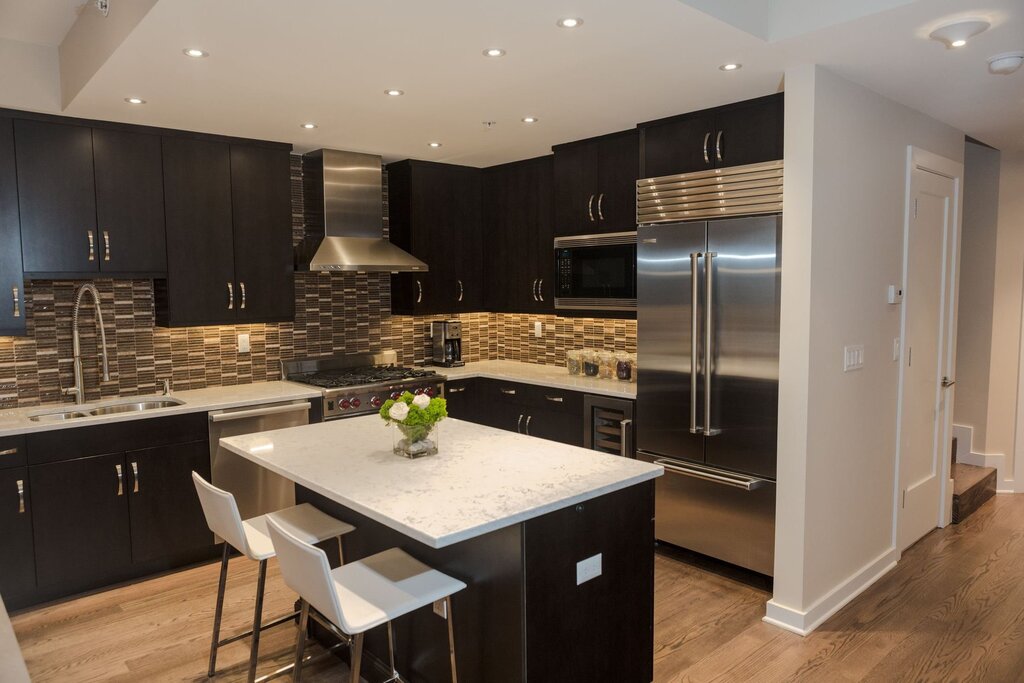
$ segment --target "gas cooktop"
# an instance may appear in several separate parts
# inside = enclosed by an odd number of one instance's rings
[[[323,388],[344,388],[385,383],[386,384],[410,379],[427,378],[433,378],[437,376],[435,372],[428,370],[409,368],[398,366],[363,366],[345,369],[327,370],[295,374],[287,377],[288,380],[304,383]]]

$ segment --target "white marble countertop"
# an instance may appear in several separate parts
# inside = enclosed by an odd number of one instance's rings
[[[491,360],[466,363],[463,367],[450,368],[440,367],[430,367],[450,380],[480,377],[519,382],[562,389],[616,397],[636,399],[636,384],[615,379],[600,379],[578,375],[570,375],[564,366],[552,366],[506,360]]]
[[[294,482],[434,548],[444,547],[661,476],[663,467],[453,419],[440,423],[439,455],[410,460],[392,453],[393,431],[376,414],[361,417],[221,439],[222,446]]]
[[[30,678],[20,648],[3,602],[0,597],[0,681],[7,683],[30,683]]]
[[[215,387],[174,392],[168,397],[157,395],[130,397],[125,396],[92,402],[78,406],[70,403],[0,410],[0,437],[27,433],[72,428],[131,420],[145,419],[284,401],[316,398],[322,395],[320,390],[306,385],[283,381],[273,381],[239,385]],[[62,410],[79,411],[106,405],[134,400],[160,399],[169,398],[182,401],[181,405],[143,411],[77,418],[58,422],[32,421],[31,416]]]

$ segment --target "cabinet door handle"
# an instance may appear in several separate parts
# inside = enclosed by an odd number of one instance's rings
[[[423,299],[423,289],[421,281],[417,278],[416,283],[418,290],[417,298],[416,299],[416,303],[421,303]]]
[[[588,200],[588,214],[590,222],[594,222],[593,207],[594,194],[591,194]]]
[[[240,281],[239,285],[241,297],[240,309],[246,309],[246,288],[244,282]]]
[[[705,164],[710,164],[710,160],[709,156],[708,145],[710,139],[711,133],[709,130],[704,137],[702,149],[703,153],[703,157]]]
[[[632,439],[632,433],[631,435],[633,420],[631,419],[625,419],[620,421],[620,455],[623,457],[632,457],[631,447]]]
[[[522,421],[524,416],[525,415],[521,414],[518,416],[517,425],[517,432],[521,434],[522,432]]]
[[[538,285],[538,279],[535,278],[533,282],[532,289],[532,295],[535,301],[538,301],[538,293],[537,289]]]
[[[118,483],[117,496],[123,496],[123,483],[124,485],[122,467],[120,464],[116,464],[115,467]]]
[[[232,282],[227,282],[226,284],[228,292],[228,299],[227,310],[234,310],[234,287]]]
[[[601,193],[598,197],[597,207],[598,217],[599,220],[602,221],[604,220],[602,208],[604,193]]]
[[[538,282],[537,293],[538,291],[538,298],[540,302],[544,302],[545,300],[543,296],[542,286],[543,286],[544,279],[540,278]]]
[[[133,461],[131,465],[133,476],[133,493],[139,493],[140,488],[139,471],[137,462]]]
[[[501,393],[508,395],[516,395],[516,389],[512,389],[502,388],[500,389]]]
[[[12,291],[13,309],[12,316],[16,318],[22,317],[21,316],[20,297],[19,288],[17,287],[12,287]]]
[[[722,149],[723,131],[719,130],[716,136],[715,149],[716,159],[719,163],[723,161]]]
[[[95,239],[93,230],[87,230],[88,250],[88,261],[95,261]]]
[[[453,387],[446,390],[448,394],[461,393],[465,391],[465,387]]]
[[[20,479],[16,483],[17,490],[19,498],[19,502],[18,513],[21,514],[25,513],[24,481]]]
[[[527,415],[526,418],[525,429],[524,431],[525,435],[529,436],[530,435],[529,430],[530,423],[532,419],[532,415]]]
[[[102,231],[102,235],[104,243],[104,261],[109,263],[111,254],[110,243],[110,239],[109,232],[106,230]]]
[[[15,455],[19,452],[17,447],[13,447],[0,451],[0,456]]]
[[[547,396],[546,394],[545,399],[552,402],[563,403],[564,401],[564,397],[556,396]]]
[[[457,279],[457,285],[458,289],[457,302],[463,302],[464,292],[463,284],[461,279]]]

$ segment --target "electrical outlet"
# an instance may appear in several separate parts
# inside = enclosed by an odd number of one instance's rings
[[[435,614],[443,619],[447,620],[447,605],[446,601],[442,599],[443,600],[437,600],[433,602],[433,611]]]
[[[843,371],[847,372],[855,370],[862,369],[864,364],[864,345],[850,345],[844,347],[844,354]]]
[[[239,334],[237,339],[238,343],[238,353],[250,353],[250,336],[247,332]]]
[[[602,554],[600,553],[578,562],[576,566],[576,584],[579,585],[596,578],[602,574]]]
[[[899,337],[895,337],[893,340],[893,350],[892,361],[899,361],[900,347],[900,341],[901,341]]]
[[[534,334],[535,338],[541,338],[543,334],[543,323],[540,321],[535,321],[534,326]]]

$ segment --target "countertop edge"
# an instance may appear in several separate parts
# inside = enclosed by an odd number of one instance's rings
[[[602,395],[614,398],[636,399],[636,384],[614,380],[593,380],[595,385],[578,386],[573,384],[571,380],[560,381],[556,379],[542,378],[485,368],[457,368],[435,367],[436,372],[446,377],[446,381],[456,381],[477,378],[511,381],[588,394]],[[519,361],[504,361],[521,363],[525,366],[532,366],[546,368],[554,368],[558,366],[549,366]],[[634,387],[630,390],[617,388],[621,385],[623,387]],[[607,385],[599,384],[607,381]],[[572,376],[566,374],[567,378]]]

